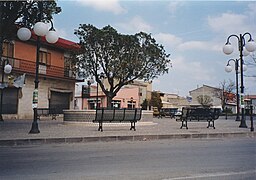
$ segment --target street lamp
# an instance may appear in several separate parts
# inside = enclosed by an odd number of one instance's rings
[[[90,92],[91,87],[92,86],[90,85],[94,83],[94,79],[91,77],[88,81],[87,79],[88,91],[88,97],[90,97],[90,94],[91,90]],[[89,107],[88,108],[89,110]]]
[[[253,41],[252,36],[250,33],[246,32],[246,33],[238,35],[233,34],[228,37],[227,40],[226,44],[223,47],[223,51],[226,55],[230,55],[233,51],[233,48],[229,40],[230,40],[231,37],[236,37],[238,40],[238,49],[240,53],[240,65],[241,79],[240,77],[241,83],[241,96],[240,94],[241,110],[242,115],[241,118],[241,123],[239,127],[243,128],[247,128],[247,126],[245,120],[244,101],[244,94],[243,75],[243,67],[244,63],[243,61],[243,57],[246,53],[248,54],[244,49],[244,45],[245,47],[245,48],[248,52],[252,52],[256,50],[256,43]],[[249,39],[247,43],[245,45],[245,36],[248,35],[249,35]]]
[[[239,101],[239,97],[238,82],[238,75],[239,59],[231,59],[229,60],[228,61],[228,62],[225,68],[225,71],[229,73],[230,72],[232,71],[232,66],[230,65],[230,61],[233,61],[235,64],[236,80],[236,91],[237,107],[237,112],[236,121],[240,121],[240,112]]]
[[[43,6],[42,1],[39,1],[38,4],[39,11],[38,22],[36,23],[35,24],[33,28],[34,32],[37,36],[37,42],[36,61],[35,78],[35,82],[34,80],[35,85],[33,93],[33,102],[32,106],[34,114],[33,121],[31,129],[29,133],[35,134],[36,133],[40,133],[38,126],[37,119],[37,115],[38,97],[38,88],[39,82],[38,78],[39,70],[39,61],[41,42],[41,37],[45,36],[46,41],[49,43],[56,43],[58,40],[58,36],[53,27],[53,24],[51,20],[51,27],[48,31],[48,26],[45,22],[41,22],[43,14]],[[17,33],[18,38],[23,41],[29,40],[31,36],[31,31],[24,27],[18,30]]]
[[[98,101],[99,97],[98,92],[98,82],[97,80],[97,84],[96,97],[96,108],[97,110],[99,106],[98,105]],[[104,73],[102,72],[98,75],[96,76],[100,79],[101,83],[104,78]]]
[[[1,99],[0,110],[0,121],[3,121],[2,113],[3,101],[3,96],[4,88],[8,86],[7,83],[4,83],[4,74],[10,74],[12,69],[12,66],[9,64],[8,59],[2,59],[2,72],[1,87],[0,85],[1,91],[1,97],[0,101]]]

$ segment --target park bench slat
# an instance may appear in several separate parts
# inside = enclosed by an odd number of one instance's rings
[[[141,116],[142,110],[137,108],[133,109],[125,109],[127,108],[121,109],[115,109],[97,108],[96,111],[95,119],[92,121],[95,123],[99,123],[99,126],[98,131],[103,131],[103,123],[108,122],[129,122],[131,123],[131,127],[130,130],[132,130],[132,128],[135,132],[135,123],[141,119]]]
[[[218,108],[186,108],[188,107],[182,109],[182,111],[181,120],[182,124],[180,128],[182,129],[184,126],[187,130],[188,128],[188,124],[187,126],[188,121],[191,122],[200,122],[204,121],[208,122],[208,124],[207,128],[212,127],[215,129],[214,121],[219,118],[220,113],[220,109]]]

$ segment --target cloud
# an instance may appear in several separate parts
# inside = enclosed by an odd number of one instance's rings
[[[218,43],[213,41],[209,42],[203,41],[191,41],[183,42],[183,40],[181,37],[166,33],[157,33],[159,34],[155,34],[154,37],[157,41],[157,42],[162,44],[165,48],[167,50],[171,50],[171,51],[175,50],[177,53],[177,51],[181,51],[182,52],[191,50],[204,51],[209,51],[220,52],[223,45],[223,44]]]
[[[173,14],[175,14],[178,9],[179,8],[183,6],[184,4],[184,2],[182,1],[171,1],[168,5],[168,10]]]
[[[136,17],[133,17],[130,21],[122,23],[118,23],[117,26],[118,26],[125,31],[131,33],[136,33],[142,31],[146,32],[148,33],[152,31],[152,27],[139,16],[134,16]]]
[[[166,33],[160,33],[155,35],[154,34],[155,39],[162,44],[168,49],[172,49],[181,44],[182,43],[182,39],[174,35]]]
[[[233,34],[231,33],[237,34],[245,32],[250,31],[251,28],[248,22],[248,18],[246,15],[240,14],[228,13],[224,13],[219,16],[215,17],[209,16],[208,19],[208,23],[214,32],[229,34]]]
[[[126,10],[122,7],[118,1],[119,0],[76,0],[82,5],[84,5],[88,7],[91,7],[99,11],[111,12],[115,14],[121,14],[126,12]]]
[[[180,56],[181,57],[174,58],[172,62],[174,71],[177,71],[177,74],[182,74],[183,77],[186,77],[187,81],[193,81],[191,82],[198,81],[208,81],[212,79],[211,71],[207,68],[204,67],[201,62],[194,60],[185,60],[185,58]]]
[[[188,41],[183,43],[178,46],[178,50],[182,51],[193,50],[197,50],[201,51],[199,50],[208,51],[219,51],[221,46],[217,45],[213,42],[197,41]]]

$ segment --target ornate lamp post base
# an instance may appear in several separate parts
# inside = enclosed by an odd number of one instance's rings
[[[32,125],[31,129],[29,133],[30,134],[35,134],[40,133],[38,126],[38,123],[37,122],[33,122]]]
[[[241,121],[241,123],[239,127],[240,128],[247,128],[247,126],[245,122],[246,121]]]

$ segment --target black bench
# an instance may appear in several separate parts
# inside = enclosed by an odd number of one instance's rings
[[[141,119],[142,109],[134,108],[136,109],[125,109],[127,108],[121,109],[113,109],[99,108],[101,109],[96,109],[95,121],[94,119],[93,122],[95,123],[99,123],[99,126],[98,131],[103,131],[103,122],[130,122],[131,124],[130,130],[136,130],[135,125],[135,123]]]
[[[209,123],[208,124],[207,128],[212,127],[215,129],[214,121],[219,118],[220,112],[221,112],[219,108],[182,108],[182,114],[180,119],[181,119],[182,124],[180,128],[182,129],[184,126],[187,130],[188,128],[187,121],[199,122],[205,121]]]
[[[50,116],[52,117],[52,120],[56,120],[56,117],[60,114],[56,113],[56,109],[54,108],[37,108],[37,120],[40,120],[40,117],[43,116],[47,117]]]

